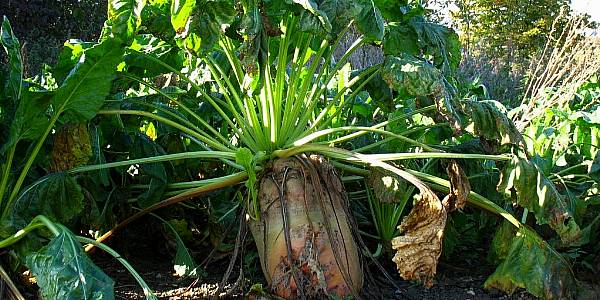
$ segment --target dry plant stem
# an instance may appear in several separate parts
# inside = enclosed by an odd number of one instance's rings
[[[12,295],[9,294],[9,299],[20,300],[25,300],[25,299],[19,291],[15,284],[13,282],[9,275],[6,272],[2,266],[0,264],[0,278],[3,282],[0,283],[0,285],[7,285],[8,287],[8,293],[12,293]],[[0,292],[0,296],[3,296],[5,291]]]
[[[552,107],[564,108],[571,101],[580,86],[592,76],[600,71],[600,38],[584,33],[589,27],[589,23],[581,16],[568,17],[564,10],[560,15],[555,19],[550,36],[539,58],[532,61],[529,72],[524,95],[521,104],[522,111],[514,117],[517,128],[522,131],[536,116],[543,114],[546,109]],[[551,39],[557,30],[557,23],[568,18],[567,23],[556,39]]]
[[[243,182],[248,177],[246,172],[241,172],[236,175],[222,181],[206,185],[175,196],[171,197],[146,208],[129,217],[114,227],[96,240],[99,243],[101,243],[111,236],[117,231],[123,228],[132,222],[144,216],[149,213],[161,208],[169,206],[179,202],[187,200],[200,195],[204,193],[230,186]],[[85,246],[85,251],[88,252],[94,248],[94,245],[90,245]]]

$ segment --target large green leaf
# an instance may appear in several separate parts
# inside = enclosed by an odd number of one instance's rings
[[[329,33],[335,36],[341,32],[352,20],[358,30],[371,40],[383,40],[384,26],[382,17],[379,11],[374,5],[372,0],[324,0],[318,1],[318,11],[324,14],[331,25]],[[322,29],[326,30],[328,29],[325,25]]]
[[[428,96],[433,95],[440,97],[444,92],[444,85],[440,71],[430,64],[424,61],[418,59],[408,54],[400,53],[399,57],[389,56],[385,58],[382,74],[383,79],[388,83],[388,85],[398,93],[400,97],[407,97]]]
[[[332,25],[326,13],[319,9],[319,5],[315,1],[311,0],[285,0],[289,3],[292,2],[301,6],[312,15],[303,14],[301,19],[300,24],[304,31],[311,31],[315,32],[319,25],[327,32],[332,32]]]
[[[46,130],[49,123],[49,119],[46,113],[53,95],[55,95],[51,92],[40,92],[24,91],[18,104],[16,112],[14,114],[7,139],[7,140],[0,139],[0,142],[3,142],[2,148],[0,148],[0,153],[4,153],[9,149],[14,146],[21,140],[34,140],[40,137],[44,132]]]
[[[237,13],[233,4],[232,0],[208,0],[200,1],[183,0],[172,2],[171,11],[171,22],[176,34],[176,39],[178,46],[195,54],[199,54],[203,50],[211,49],[214,44],[218,41],[220,35],[223,33],[223,29],[232,23]]]
[[[33,252],[26,257],[26,264],[36,278],[43,299],[49,300],[53,299],[62,300],[81,300],[85,299],[104,300],[114,299],[114,282],[88,258],[74,235],[63,225],[55,224],[61,233],[51,240],[49,244],[37,252]]]
[[[126,44],[130,44],[138,30],[141,23],[141,14],[147,0],[108,0],[108,17],[107,24],[110,25],[112,36]]]
[[[196,6],[196,0],[180,0],[176,1],[171,1],[171,23],[175,31],[180,34],[184,31],[189,19],[193,12]]]
[[[517,233],[513,240],[505,260],[498,266],[496,270],[485,282],[485,287],[499,289],[512,294],[518,288],[524,288],[530,293],[542,299],[575,299],[577,292],[577,284],[572,270],[567,262],[551,247],[539,237],[536,233],[529,229],[522,227]]]
[[[58,57],[57,64],[53,67],[51,72],[56,81],[59,83],[63,82],[67,77],[71,71],[80,60],[82,56],[86,49],[93,47],[95,44],[91,42],[85,42],[78,40],[70,40],[65,42],[61,51]]]
[[[112,85],[112,81],[115,77],[117,66],[122,60],[123,50],[119,42],[113,39],[108,39],[95,46],[86,50],[81,56],[80,60],[57,90],[52,103],[55,115],[59,115],[64,112],[64,116],[68,121],[83,122],[92,118],[103,104],[106,97],[110,91]]]
[[[547,224],[557,232],[561,239],[566,244],[570,244],[578,240],[581,234],[580,228],[573,218],[573,213],[567,205],[562,195],[558,193],[553,183],[542,173],[538,169],[533,163],[520,157],[514,156],[507,164],[502,172],[498,186],[498,190],[515,203],[527,209],[534,214],[538,224]],[[516,196],[512,198],[513,192]]]
[[[23,68],[20,44],[13,32],[9,21],[5,15],[0,30],[0,42],[8,55],[9,61],[9,73],[7,83],[7,88],[12,92],[11,96],[12,96],[13,105],[16,104],[20,97],[23,77]]]
[[[160,59],[161,62],[178,69],[183,68],[182,58],[178,52],[179,49],[149,34],[137,34],[130,48],[134,50],[148,54],[156,58]],[[162,65],[155,62],[135,52],[126,54],[125,58],[128,73],[135,74],[143,78],[153,77],[165,73],[169,73],[169,70]]]
[[[433,65],[447,72],[455,70],[458,66],[461,57],[459,36],[453,30],[444,26],[425,21],[423,17],[416,17],[407,22],[394,22],[387,25],[383,48],[385,54],[397,56],[404,52],[416,56],[431,56]]]
[[[389,55],[400,55],[402,52],[416,56],[420,55],[420,47],[418,37],[414,28],[403,22],[395,22],[387,24],[385,32],[385,37],[383,41],[383,52]]]
[[[53,173],[43,177],[31,185],[25,188],[16,199],[12,207],[11,222],[12,228],[23,228],[35,217],[42,214],[54,221],[62,223],[69,223],[75,219],[81,212],[84,206],[83,204],[84,196],[81,188],[74,178],[64,173]]]

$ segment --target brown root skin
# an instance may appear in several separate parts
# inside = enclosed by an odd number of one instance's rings
[[[343,186],[333,167],[320,156],[297,156],[288,158],[276,159],[259,181],[259,198],[261,210],[261,221],[250,221],[250,227],[257,245],[263,271],[273,291],[279,296],[287,299],[304,298],[321,298],[327,296],[357,296],[363,284],[362,268],[356,242],[353,237],[349,220],[346,194]]]

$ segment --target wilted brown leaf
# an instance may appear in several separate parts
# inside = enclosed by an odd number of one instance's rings
[[[421,194],[421,198],[417,202],[410,213],[403,221],[399,228],[400,232],[404,235],[392,239],[392,248],[397,251],[393,259],[396,264],[401,277],[407,280],[420,280],[427,286],[431,286],[433,278],[435,274],[439,257],[441,253],[443,236],[447,218],[447,209],[434,194]]]
[[[435,275],[439,257],[441,256],[443,237],[449,211],[464,207],[470,190],[468,179],[459,165],[454,161],[449,161],[447,169],[451,184],[450,193],[441,201],[432,193],[421,193],[420,198],[409,214],[398,228],[403,235],[392,239],[392,248],[397,251],[393,259],[401,276],[407,280],[420,280],[427,286],[432,286],[432,279]]]
[[[443,204],[447,209],[450,212],[464,207],[471,189],[468,179],[466,175],[460,166],[456,161],[452,160],[447,164],[446,170],[451,184],[450,188],[450,192],[443,200]]]
[[[54,139],[54,143],[51,156],[52,154],[51,170],[56,172],[70,169],[77,166],[85,165],[93,155],[90,141],[90,137],[85,123],[81,123],[79,124],[63,126],[58,132]]]

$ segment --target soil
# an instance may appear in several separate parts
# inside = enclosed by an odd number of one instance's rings
[[[467,262],[468,266],[463,265],[458,266],[443,262],[438,266],[438,273],[431,288],[427,288],[420,284],[401,280],[395,271],[394,266],[390,259],[389,263],[384,266],[389,275],[394,279],[393,283],[386,279],[376,267],[370,265],[368,275],[372,279],[367,281],[365,288],[366,299],[506,299],[536,299],[523,291],[519,291],[510,296],[498,291],[482,289],[485,280],[493,271],[493,267],[488,265],[484,262]],[[132,252],[131,245],[121,252],[146,281],[160,299],[201,299],[212,298],[216,295],[224,273],[229,263],[229,256],[224,256],[209,265],[205,275],[198,280],[190,279],[182,279],[175,276],[170,257],[159,247],[139,244],[134,246],[137,250]],[[109,276],[115,280],[116,299],[144,299],[143,292],[130,274],[115,260],[111,257],[99,253],[92,256],[95,261]],[[251,286],[257,283],[267,286],[258,269],[245,270],[244,292],[248,292]],[[239,276],[239,272],[233,272],[227,285],[219,293],[222,298],[231,299],[247,298],[245,294],[239,291],[229,294],[225,293]],[[271,297],[258,297],[254,299],[268,299]],[[240,270],[237,264],[235,270]]]
[[[256,284],[266,285],[258,266],[258,256],[252,255],[253,247],[251,240],[247,244],[247,250],[244,258],[245,264],[242,283],[242,291],[238,290],[231,293],[226,293],[240,277],[240,268],[237,264],[224,287],[220,289],[222,278],[229,264],[230,254],[224,253],[216,256],[213,262],[208,265],[204,275],[200,279],[176,277],[171,263],[173,251],[168,249],[163,236],[151,238],[147,235],[139,234],[140,228],[149,228],[141,225],[133,233],[129,230],[115,236],[109,244],[130,263],[153,290],[159,299],[204,299],[213,298],[217,295],[224,299],[278,299],[270,296],[247,297],[250,287]],[[462,299],[466,300],[487,299],[537,299],[520,289],[511,296],[499,291],[483,289],[483,282],[494,271],[494,267],[487,264],[482,253],[469,257],[480,257],[476,260],[455,258],[450,262],[442,261],[438,267],[438,271],[431,288],[427,288],[418,283],[404,281],[398,276],[391,259],[380,259],[384,268],[393,280],[392,282],[384,276],[382,271],[367,263],[366,282],[364,289],[365,299]],[[116,259],[100,251],[94,251],[89,257],[109,276],[115,281],[115,299],[145,299],[143,292],[135,280]],[[35,285],[19,287],[26,299],[36,299]],[[587,284],[591,297],[585,299],[600,299],[600,287]],[[197,262],[206,258],[211,249],[197,250],[193,252]]]

